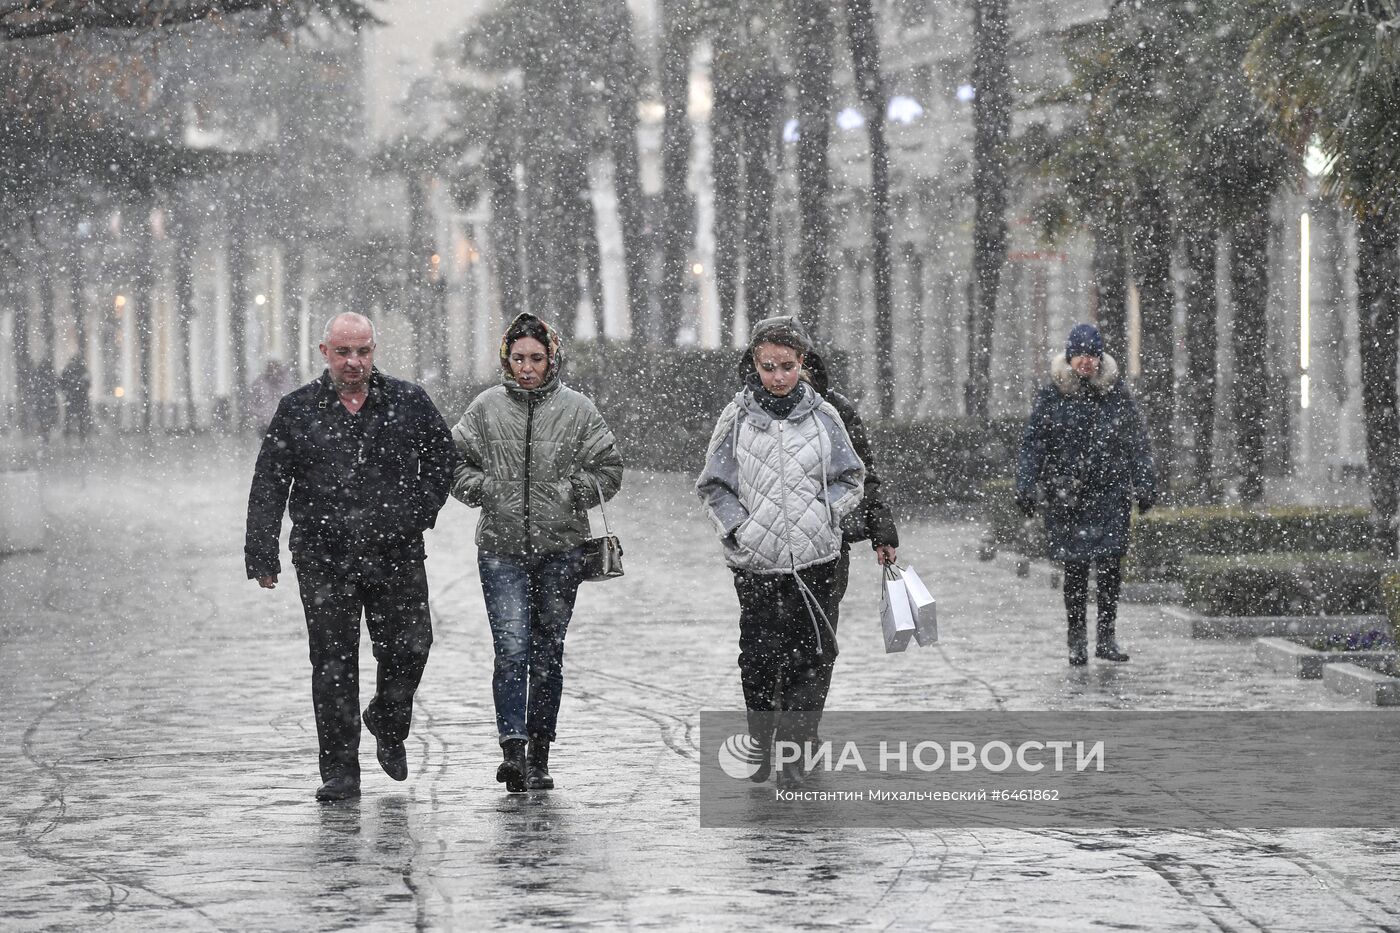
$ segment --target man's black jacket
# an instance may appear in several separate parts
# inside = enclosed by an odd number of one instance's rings
[[[424,560],[423,530],[433,527],[451,487],[456,454],[445,422],[423,388],[372,371],[367,402],[356,415],[341,404],[327,374],[283,397],[263,440],[249,497],[245,559],[249,579],[281,573],[278,541],[284,507],[291,513],[290,550],[295,565],[325,567],[373,578],[404,563]]]

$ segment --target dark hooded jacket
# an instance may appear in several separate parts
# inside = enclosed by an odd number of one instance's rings
[[[281,573],[278,542],[284,508],[292,518],[290,545],[293,563],[299,567],[324,567],[372,579],[403,564],[425,560],[423,531],[432,528],[451,488],[456,452],[444,420],[423,388],[382,374],[376,369],[371,374],[367,402],[355,415],[341,405],[328,373],[282,398],[262,443],[249,496],[245,557],[249,579]]]
[[[899,539],[892,511],[881,495],[881,480],[877,474],[869,437],[854,402],[843,394],[829,387],[829,379],[824,360],[814,351],[808,351],[803,367],[813,387],[837,410],[849,433],[854,450],[865,466],[864,495],[860,507],[842,522],[843,538],[847,544],[869,539],[872,547],[889,546],[898,548]]]
[[[1051,559],[1076,561],[1125,555],[1129,544],[1130,518],[1133,499],[1148,507],[1155,501],[1154,470],[1145,426],[1111,356],[1104,355],[1099,373],[1087,381],[1074,372],[1062,353],[1052,360],[1050,381],[1040,391],[1023,432],[1017,470],[1016,495],[1023,508],[1032,509],[1037,485],[1044,489],[1044,515],[1048,554]]]

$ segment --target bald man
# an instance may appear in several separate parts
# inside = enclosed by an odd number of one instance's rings
[[[408,774],[405,740],[410,730],[412,703],[432,644],[423,532],[432,527],[451,487],[456,452],[444,420],[422,387],[381,374],[373,365],[377,336],[373,323],[361,314],[343,313],[327,322],[320,349],[327,368],[317,380],[282,397],[263,440],[249,497],[245,557],[248,578],[271,590],[282,572],[278,542],[284,509],[292,516],[290,547],[309,634],[313,700],[320,750],[320,800],[342,800],[360,794],[359,746],[361,721],[376,739],[379,764],[392,779],[404,781]],[[362,615],[368,628],[378,666],[374,698],[360,714],[358,653]]]

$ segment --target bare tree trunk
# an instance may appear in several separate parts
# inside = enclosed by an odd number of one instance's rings
[[[45,275],[40,284],[40,303],[39,332],[43,347],[41,359],[47,361],[51,367],[55,365],[56,349],[56,306],[59,283],[54,275]],[[39,243],[40,249],[46,253],[50,252],[45,244]]]
[[[1233,226],[1230,253],[1231,294],[1234,306],[1233,333],[1236,443],[1242,458],[1240,497],[1246,503],[1257,503],[1264,497],[1263,466],[1265,456],[1267,397],[1270,384],[1267,355],[1268,240],[1269,226],[1268,198],[1262,198]]]
[[[796,167],[800,230],[798,262],[798,305],[801,318],[819,342],[825,342],[829,284],[831,280],[829,251],[832,234],[831,189],[828,159],[830,124],[834,94],[832,77],[834,30],[830,6],[821,0],[796,5],[796,58],[795,77],[799,134]]]
[[[607,13],[613,25],[610,48],[612,61],[606,75],[604,91],[609,129],[608,138],[613,164],[613,179],[623,243],[630,333],[637,333],[644,325],[650,298],[650,258],[652,250],[646,233],[645,202],[642,188],[637,134],[639,89],[643,76],[634,41],[631,14],[624,0],[611,0]],[[601,290],[593,292],[599,338],[604,337]],[[682,158],[689,153],[689,123],[683,121],[686,134]],[[667,137],[663,128],[663,147],[678,144]],[[590,289],[594,288],[592,260],[589,259]],[[673,27],[663,10],[664,27],[669,32]],[[592,238],[593,247],[597,247],[596,228]],[[667,119],[671,118],[671,106],[667,101]]]
[[[1217,333],[1218,307],[1216,272],[1217,250],[1217,232],[1211,220],[1189,223],[1183,237],[1187,271],[1185,288],[1187,379],[1184,396],[1193,443],[1192,486],[1205,501],[1213,501],[1213,455],[1217,376]]]
[[[85,358],[87,352],[88,330],[83,272],[84,257],[80,241],[75,237],[70,237],[68,244],[68,285],[78,353]]]
[[[777,150],[779,142],[778,111],[781,89],[776,69],[766,63],[751,76],[746,88],[744,115],[744,250],[746,259],[744,281],[746,315],[751,329],[755,322],[774,314],[777,299],[773,221]]]
[[[967,416],[985,423],[990,415],[992,339],[1001,274],[1006,254],[1006,144],[1010,132],[1007,0],[976,0],[974,7],[974,155],[973,179],[975,206],[973,238],[975,299],[973,317],[975,325],[969,334],[970,369],[967,396]]]
[[[715,276],[720,316],[720,342],[722,347],[730,347],[736,335],[739,259],[742,243],[742,217],[739,149],[742,141],[740,103],[737,91],[731,86],[736,77],[721,66],[718,53],[714,77],[714,98],[711,122],[711,173],[713,177],[715,256]]]
[[[156,346],[154,338],[154,245],[150,219],[152,204],[148,201],[141,201],[138,207],[138,219],[136,223],[137,244],[133,281],[135,352],[137,357],[139,390],[135,393],[140,403],[139,427],[144,432],[149,432],[152,425],[156,394],[156,387],[153,381]]]
[[[558,308],[555,319],[563,334],[571,334],[575,331],[578,312],[582,302],[579,274],[583,253],[581,247],[584,226],[579,198],[587,196],[586,170],[580,167],[583,157],[573,141],[576,137],[570,134],[557,155],[555,187],[559,197],[557,226],[554,238],[558,259],[555,289],[558,295]],[[584,187],[580,191],[580,179]]]
[[[864,109],[871,156],[871,184],[870,195],[876,359],[876,380],[879,385],[879,415],[887,419],[893,414],[895,385],[893,362],[893,266],[889,190],[889,161],[884,129],[886,96],[880,71],[879,45],[874,11],[870,0],[846,0],[847,28],[857,89]]]
[[[29,298],[18,270],[26,268],[20,248],[11,248],[6,250],[3,275],[4,296],[13,308],[12,321],[13,336],[14,382],[16,392],[17,420],[21,430],[27,434],[33,430],[34,424],[32,401],[33,393],[33,365],[30,354]]]
[[[524,199],[526,210],[524,220],[525,298],[528,309],[552,321],[556,319],[555,308],[556,299],[550,267],[558,261],[551,236],[557,231],[556,201],[552,190],[556,176],[553,154],[543,140],[536,151],[524,154],[524,163],[526,167]]]
[[[687,112],[690,64],[695,38],[692,26],[686,19],[677,0],[662,0],[663,38],[659,67],[660,89],[665,110],[662,131],[662,170],[661,265],[658,301],[660,321],[659,340],[662,346],[674,346],[682,324],[687,260],[693,238],[694,205],[688,189],[689,158],[692,136]],[[642,320],[634,320],[634,328],[642,327]],[[641,333],[634,329],[634,338]]]
[[[246,272],[248,237],[243,201],[236,193],[232,199],[228,217],[227,266],[229,298],[228,325],[231,360],[231,393],[229,401],[229,417],[232,425],[241,430],[244,426],[244,413],[246,409],[247,365],[247,310],[248,300]]]
[[[1135,232],[1134,260],[1139,280],[1142,362],[1141,394],[1157,474],[1164,489],[1168,489],[1174,475],[1173,450],[1175,397],[1174,346],[1174,290],[1171,278],[1171,234],[1165,192],[1154,183],[1146,183],[1140,191],[1138,199],[1140,220]]]
[[[581,270],[590,296],[599,337],[603,337],[602,300],[602,256],[597,234],[597,220],[593,202],[586,151],[573,147],[565,155],[565,190],[572,193],[566,201],[571,210],[569,224],[576,247],[577,263]]]
[[[1400,332],[1400,218],[1373,215],[1363,218],[1358,225],[1358,262],[1357,273],[1359,338],[1369,483],[1377,550],[1388,558],[1397,556],[1397,479],[1400,475],[1400,467],[1397,463],[1397,434],[1400,430],[1400,418],[1397,414],[1397,336]]]
[[[525,308],[523,272],[521,266],[521,221],[515,172],[516,164],[516,138],[515,111],[509,88],[501,88],[496,96],[497,133],[493,134],[484,162],[491,222],[490,250],[492,267],[501,303],[500,314],[506,323]]]
[[[1127,321],[1128,275],[1124,225],[1121,207],[1111,202],[1097,220],[1094,233],[1093,271],[1095,294],[1096,322],[1104,339],[1107,353],[1126,361],[1127,341]]]
[[[185,429],[192,431],[196,428],[195,400],[195,387],[198,382],[195,357],[191,347],[191,334],[194,315],[194,257],[196,245],[196,228],[187,208],[175,219],[174,232],[176,240],[174,273],[176,293],[175,330],[179,348],[185,360],[180,380],[184,383],[178,389]]]

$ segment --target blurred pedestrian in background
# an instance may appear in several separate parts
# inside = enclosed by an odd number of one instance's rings
[[[59,378],[59,390],[63,397],[64,409],[64,436],[74,436],[85,442],[92,425],[91,398],[91,378],[82,353],[76,351],[61,371]]]
[[[1048,558],[1064,563],[1064,601],[1068,617],[1069,664],[1077,666],[1087,663],[1087,589],[1090,564],[1096,569],[1097,616],[1095,657],[1119,663],[1130,659],[1117,643],[1115,629],[1122,560],[1129,546],[1131,509],[1135,499],[1141,513],[1152,508],[1156,500],[1154,470],[1145,425],[1112,357],[1105,353],[1102,337],[1095,325],[1083,323],[1070,330],[1064,352],[1053,357],[1048,383],[1040,390],[1022,436],[1016,480],[1016,504],[1029,517],[1037,509],[1037,488],[1042,491]]]

